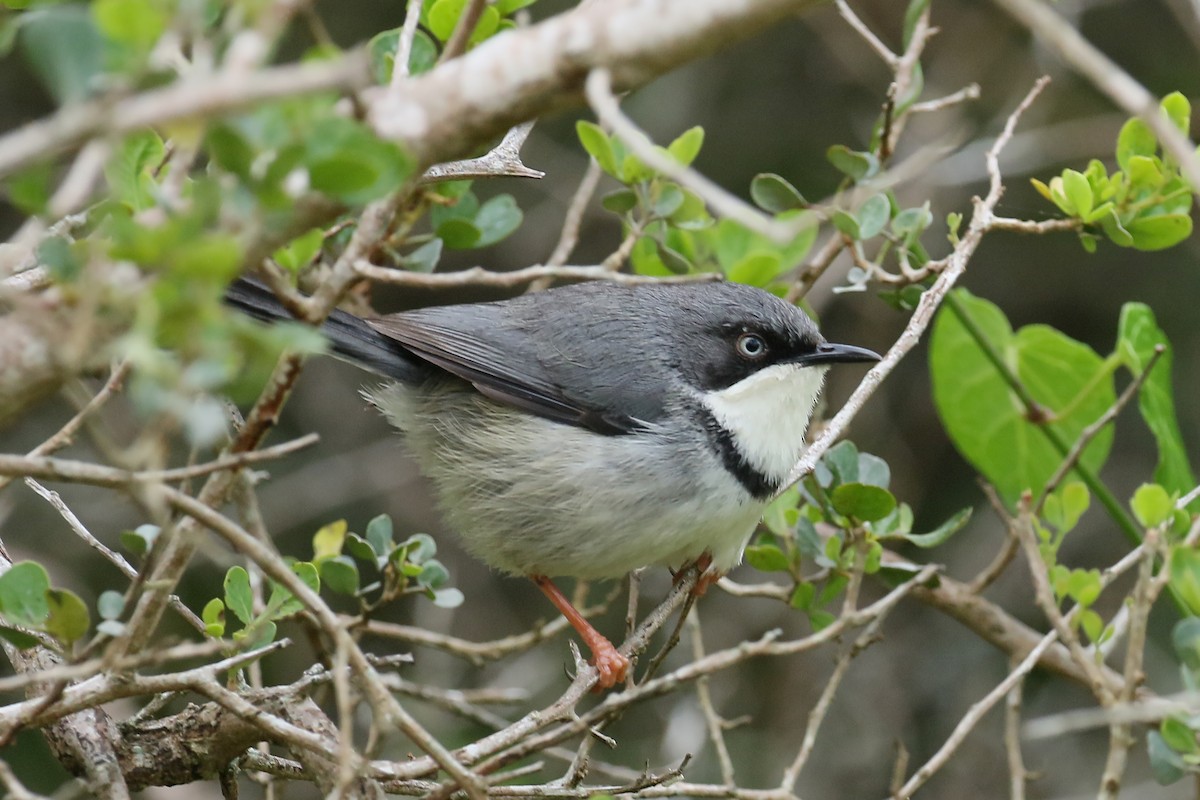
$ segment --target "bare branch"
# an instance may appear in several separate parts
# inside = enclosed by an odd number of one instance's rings
[[[1050,46],[1051,50],[1065,60],[1122,109],[1140,118],[1149,125],[1164,148],[1179,165],[1190,187],[1200,187],[1200,164],[1195,155],[1195,145],[1160,112],[1157,99],[1144,87],[1088,41],[1048,5],[1038,0],[993,0],[1002,8]]]

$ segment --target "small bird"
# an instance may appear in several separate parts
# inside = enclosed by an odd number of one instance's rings
[[[586,579],[618,578],[646,565],[682,566],[699,562],[710,582],[737,565],[766,505],[782,487],[805,447],[805,432],[829,364],[877,361],[879,355],[861,347],[826,342],[806,313],[763,290],[729,282],[627,285],[595,282],[570,285],[496,302],[431,307],[367,319],[336,310],[322,326],[335,355],[388,379],[362,392],[402,433],[423,474],[432,482],[445,518],[460,534],[467,550],[498,571],[530,577],[570,622],[590,649],[601,689],[625,680],[630,662],[577,611],[550,579],[565,576]],[[229,288],[226,302],[263,321],[291,318],[269,288],[241,279]]]

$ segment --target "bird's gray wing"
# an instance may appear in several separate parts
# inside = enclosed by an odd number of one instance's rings
[[[626,434],[644,428],[644,424],[633,416],[602,404],[588,403],[564,386],[577,382],[572,378],[579,366],[569,364],[557,371],[555,360],[544,355],[553,346],[539,340],[537,332],[525,330],[526,322],[513,320],[495,303],[430,308],[366,320],[373,329],[397,341],[417,356],[472,384],[480,392],[491,399],[553,421],[572,425],[605,435]],[[557,380],[554,372],[564,372]]]

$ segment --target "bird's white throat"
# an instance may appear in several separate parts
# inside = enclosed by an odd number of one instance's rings
[[[763,369],[726,389],[705,394],[704,401],[716,419],[731,435],[736,446],[749,465],[769,478],[782,481],[798,460],[804,448],[806,429],[826,372],[826,367],[806,367],[794,364],[777,364]]]

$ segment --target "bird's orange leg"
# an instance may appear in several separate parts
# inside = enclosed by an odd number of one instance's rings
[[[592,653],[592,662],[599,674],[597,689],[609,689],[617,683],[625,681],[631,662],[626,656],[622,655],[610,641],[595,629],[548,577],[540,575],[530,575],[531,579],[541,590],[579,634]]]

